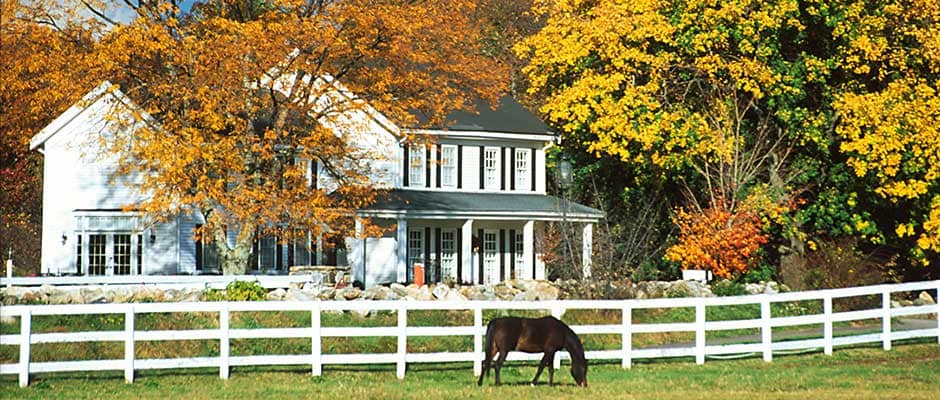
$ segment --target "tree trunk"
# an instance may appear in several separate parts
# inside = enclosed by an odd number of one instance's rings
[[[220,264],[223,275],[241,275],[245,274],[248,268],[249,260],[255,229],[254,225],[249,225],[241,226],[235,239],[234,245],[230,246],[227,239],[227,233],[224,224],[213,224],[216,226],[215,233],[215,242],[218,252]]]

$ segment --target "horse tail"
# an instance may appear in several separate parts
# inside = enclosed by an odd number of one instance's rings
[[[488,376],[493,353],[492,352],[494,341],[493,335],[494,327],[494,320],[492,320],[488,323],[484,343],[484,359],[482,363],[482,369],[478,381],[478,386],[482,386],[483,381],[485,376]]]

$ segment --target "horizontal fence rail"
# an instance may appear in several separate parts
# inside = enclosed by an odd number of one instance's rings
[[[133,382],[136,370],[218,367],[221,379],[227,379],[232,366],[309,365],[313,375],[321,375],[323,366],[334,364],[395,364],[397,377],[403,378],[408,363],[472,362],[475,376],[481,373],[483,355],[483,310],[544,310],[559,318],[567,310],[614,310],[620,312],[621,320],[601,325],[571,325],[578,335],[613,334],[622,336],[622,348],[610,350],[586,350],[586,358],[593,360],[620,360],[623,368],[630,368],[634,358],[694,357],[697,364],[705,363],[706,358],[742,354],[761,354],[765,361],[771,361],[775,352],[823,349],[824,354],[832,354],[833,347],[881,341],[884,350],[890,350],[893,341],[913,338],[936,337],[940,343],[940,304],[891,308],[892,293],[927,291],[940,299],[940,280],[932,281],[814,291],[729,297],[628,300],[571,300],[528,302],[489,301],[431,302],[401,301],[216,302],[59,305],[21,305],[0,307],[0,317],[19,318],[20,333],[0,335],[1,346],[19,346],[19,363],[0,365],[0,374],[19,375],[19,386],[28,386],[30,373],[115,370],[123,371],[127,382]],[[30,353],[33,343],[124,342],[124,359],[30,362]],[[124,330],[41,333],[33,333],[32,316],[124,314]],[[161,359],[136,359],[134,349],[138,341],[218,340],[220,356]],[[219,329],[136,330],[136,316],[151,313],[181,313],[186,312],[218,313]],[[240,329],[230,328],[231,312],[277,311],[311,312],[310,327]],[[302,338],[311,340],[311,354],[231,356],[230,349],[232,339]],[[380,354],[323,354],[322,338],[332,337],[379,337],[397,337],[397,352]],[[322,327],[322,313],[338,311],[389,311],[397,313],[397,325],[378,327]],[[473,336],[473,352],[408,353],[408,338],[418,336]],[[473,326],[408,326],[408,312],[418,310],[460,310],[473,312]],[[694,322],[633,323],[633,313],[636,309],[695,308]],[[694,332],[694,343],[663,347],[634,348],[634,334]],[[761,317],[753,319],[710,321],[706,319],[706,308],[759,304]],[[707,344],[707,333],[735,329],[760,329],[759,341],[751,343]],[[771,305],[799,301],[823,301],[822,314],[776,317],[771,314]],[[773,341],[773,330],[782,326],[823,324],[823,336],[816,338]],[[833,337],[834,322],[881,319],[881,332]],[[878,308],[833,313],[832,300],[858,296],[878,296],[881,304]],[[933,315],[930,328],[892,332],[892,318],[912,315]],[[510,353],[509,360],[539,360],[540,354]],[[568,358],[567,352],[559,352],[555,365]]]
[[[156,275],[130,275],[96,276],[14,277],[8,278],[0,276],[0,286],[22,286],[26,287],[46,285],[59,286],[77,286],[100,285],[116,286],[139,285],[145,285],[166,288],[222,288],[234,281],[256,281],[263,287],[267,289],[287,288],[292,284],[302,285],[307,282],[311,282],[313,276],[309,274],[302,275],[168,275],[164,276]]]

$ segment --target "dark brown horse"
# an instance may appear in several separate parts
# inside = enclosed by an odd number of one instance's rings
[[[551,316],[535,319],[512,317],[494,319],[488,323],[485,341],[485,357],[482,370],[477,384],[481,386],[492,362],[495,373],[495,384],[500,386],[500,369],[510,351],[519,351],[529,353],[544,353],[536,374],[532,381],[532,385],[536,384],[541,373],[547,365],[549,372],[549,386],[553,384],[554,369],[553,364],[555,353],[564,348],[569,352],[572,361],[571,373],[577,385],[587,387],[587,364],[583,347],[579,338],[568,326],[558,319]],[[499,353],[498,359],[493,364],[493,358]]]

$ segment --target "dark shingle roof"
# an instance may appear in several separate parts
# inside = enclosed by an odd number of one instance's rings
[[[524,107],[511,96],[505,95],[500,100],[499,106],[493,111],[489,103],[477,99],[474,104],[479,114],[463,111],[455,111],[448,114],[446,118],[446,129],[453,131],[474,131],[554,135],[546,124]],[[423,124],[428,120],[419,115],[418,119]],[[442,129],[439,126],[431,129]]]
[[[529,213],[550,219],[561,219],[563,200],[556,197],[542,194],[455,192],[407,190],[396,189],[378,198],[376,203],[367,210],[398,211],[409,213],[434,212],[447,212],[467,214],[484,213]],[[599,210],[569,201],[567,215],[572,218],[591,219],[601,219],[605,215]]]

